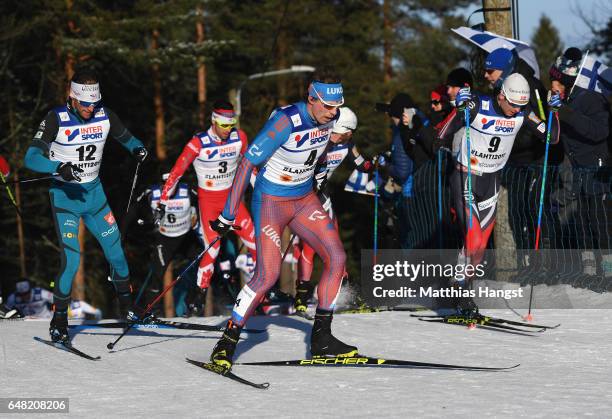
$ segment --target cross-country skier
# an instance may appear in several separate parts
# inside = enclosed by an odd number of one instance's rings
[[[539,119],[534,111],[529,105],[530,91],[529,84],[523,76],[517,73],[509,76],[505,79],[498,94],[494,97],[481,94],[472,94],[469,88],[462,88],[457,95],[456,100],[458,111],[440,131],[440,144],[452,149],[456,167],[450,178],[452,196],[461,228],[464,234],[464,246],[462,253],[472,265],[476,265],[482,261],[487,243],[495,223],[496,207],[500,186],[499,174],[508,160],[516,135],[521,128],[525,127],[534,133],[543,142],[546,138],[546,123]],[[474,301],[466,294],[466,280],[457,280],[454,284],[463,298],[458,299],[457,308],[463,314],[472,315],[478,311]],[[469,109],[469,136],[471,147],[469,154],[471,170],[471,192],[468,186],[468,155],[465,116],[465,106]],[[559,133],[558,118],[552,120],[551,143],[558,143]],[[470,228],[468,217],[470,213],[468,204],[471,193],[472,223]]]
[[[214,220],[223,209],[239,163],[248,145],[246,133],[236,128],[237,120],[232,104],[225,101],[216,101],[213,106],[211,127],[206,131],[198,133],[188,142],[171,171],[168,179],[163,188],[160,200],[159,212],[163,213],[171,193],[188,167],[193,163],[198,179],[198,193],[201,231],[207,247],[217,238],[218,234],[210,227],[209,222]],[[236,221],[240,228],[235,230],[255,260],[256,258],[253,223],[250,215],[244,204],[240,201],[237,205]],[[197,277],[197,283],[203,289],[208,288],[214,271],[214,264],[221,244],[219,240],[206,252],[200,261]]]
[[[51,309],[53,302],[53,294],[49,291],[40,287],[32,287],[30,280],[26,278],[21,278],[15,285],[15,292],[8,297],[6,305],[9,309],[16,309],[22,317],[47,319],[52,317]]]
[[[351,141],[352,134],[357,128],[358,119],[354,112],[348,107],[338,108],[339,116],[333,127],[328,148],[325,155],[325,169],[317,173],[315,177],[319,196],[322,205],[337,229],[338,227],[331,200],[326,187],[327,181],[347,157],[360,172],[371,172],[374,168],[372,161],[364,159]],[[303,242],[300,257],[298,263],[298,276],[294,306],[297,314],[306,312],[307,304],[313,293],[314,287],[310,281],[313,269],[314,256],[315,252],[311,246]]]
[[[281,234],[287,226],[314,249],[323,261],[324,267],[318,289],[318,305],[311,336],[310,349],[312,356],[350,356],[357,353],[357,349],[338,340],[331,333],[332,314],[340,288],[345,266],[346,256],[337,231],[313,190],[313,180],[317,162],[324,154],[340,107],[344,102],[342,85],[339,78],[328,70],[317,72],[309,86],[306,100],[278,110],[267,122],[249,147],[237,171],[224,211],[213,224],[213,228],[221,234],[229,232],[235,223],[236,213],[254,167],[259,167],[252,203],[258,253],[254,277],[241,290],[223,335],[211,353],[211,361],[220,366],[231,369],[234,352],[242,328],[267,291],[278,279],[281,266]]]
[[[152,185],[138,196],[135,204],[127,215],[125,221],[124,235],[136,219],[142,215],[141,222],[155,229],[150,271],[145,281],[146,285],[145,290],[141,290],[144,296],[138,301],[138,305],[144,307],[155,299],[161,290],[163,276],[168,266],[178,252],[187,250],[191,244],[198,243],[197,232],[199,228],[196,208],[192,203],[192,197],[197,194],[185,183],[179,183],[165,201],[165,209],[164,213],[156,211],[160,203],[163,185],[158,184]],[[169,173],[162,176],[163,182],[168,179]]]
[[[122,249],[118,225],[108,203],[98,175],[106,140],[109,134],[131,153],[137,161],[143,162],[148,154],[141,141],[132,135],[113,111],[102,104],[100,89],[97,77],[91,73],[79,72],[72,78],[69,97],[66,104],[51,110],[40,124],[25,157],[25,167],[37,172],[56,174],[49,190],[52,210],[62,254],[62,266],[54,288],[54,313],[50,327],[51,340],[68,344],[67,315],[73,278],[76,274],[79,264],[80,251],[78,237],[79,222],[81,218],[102,247],[106,258],[112,268],[112,280],[117,293],[122,314],[128,316],[132,305],[132,299],[128,265]]]

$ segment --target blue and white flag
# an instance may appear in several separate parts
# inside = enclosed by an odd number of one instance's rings
[[[589,90],[593,90],[602,94],[607,97],[612,93],[612,69],[606,66],[587,53],[584,58],[578,75],[575,84],[576,85]]]
[[[356,169],[354,169],[349,178],[345,186],[344,190],[349,192],[353,192],[370,195],[374,195],[375,185],[374,181],[369,179],[369,175],[367,173],[361,172]]]
[[[456,29],[452,29],[452,31],[480,47],[489,53],[498,48],[515,49],[519,57],[522,59],[534,70],[536,78],[540,79],[540,70],[533,49],[526,43],[511,38],[507,38],[488,31],[480,31],[465,27],[460,27]]]

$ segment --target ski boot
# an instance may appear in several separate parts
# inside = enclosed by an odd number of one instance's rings
[[[55,311],[52,319],[50,323],[49,331],[52,342],[59,343],[66,345],[70,345],[70,340],[67,327],[68,327],[68,315],[67,311]]]
[[[310,350],[312,358],[339,357],[349,357],[356,356],[358,351],[356,347],[343,343],[332,335],[331,330],[331,324],[333,316],[333,312],[317,309],[311,335]]]
[[[3,303],[2,297],[0,297],[0,319],[9,319],[16,315],[18,313],[16,309],[10,309],[6,306]]]
[[[298,281],[296,291],[294,302],[294,309],[298,315],[306,313],[308,306],[308,302],[312,296],[314,288],[310,281],[304,282]]]
[[[224,368],[229,371],[233,364],[233,358],[236,346],[238,342],[242,327],[237,325],[230,319],[227,324],[224,332],[220,340],[216,344],[210,357],[211,363]]]

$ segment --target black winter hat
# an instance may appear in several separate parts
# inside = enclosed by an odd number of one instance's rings
[[[401,118],[405,108],[413,108],[417,106],[409,94],[403,93],[399,93],[393,98],[389,104],[383,103],[376,103],[376,110],[381,112],[385,112],[389,115],[393,117]]]
[[[449,73],[447,77],[446,85],[454,87],[465,87],[465,84],[468,84],[471,88],[473,85],[473,78],[471,72],[464,68],[456,68]]]
[[[549,73],[552,80],[557,80],[566,87],[569,88],[574,85],[576,79],[580,68],[582,57],[582,53],[578,48],[570,47],[565,51],[563,55],[558,57],[550,68]]]

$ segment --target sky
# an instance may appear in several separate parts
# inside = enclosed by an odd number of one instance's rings
[[[519,13],[520,35],[521,40],[529,42],[532,36],[537,29],[540,17],[544,14],[549,17],[559,32],[565,47],[573,46],[582,47],[592,39],[591,32],[588,27],[578,15],[580,11],[597,27],[602,27],[612,15],[612,6],[608,0],[519,0]]]

